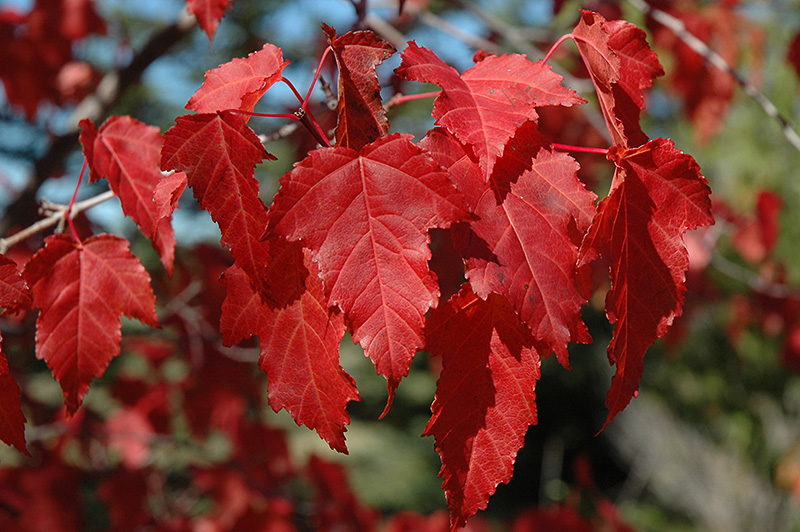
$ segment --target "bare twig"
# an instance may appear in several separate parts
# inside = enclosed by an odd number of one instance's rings
[[[754,291],[779,299],[794,298],[800,298],[800,289],[785,284],[772,282],[752,271],[726,258],[717,252],[713,254],[711,261],[711,265],[721,273],[734,280],[744,284]]]
[[[365,26],[371,29],[384,39],[392,44],[398,50],[405,48],[407,40],[406,36],[384,19],[372,13],[367,13],[364,19]]]
[[[47,217],[35,223],[7,238],[0,238],[0,253],[5,254],[9,248],[35,234],[46,230],[64,221],[65,219],[65,213],[69,210],[69,206],[54,203],[44,199],[41,202],[40,213]],[[74,204],[69,216],[73,219],[81,212],[94,206],[109,200],[115,197],[114,191],[109,190],[96,196]]]
[[[420,21],[424,24],[441,31],[477,49],[482,49],[493,54],[501,54],[505,52],[503,48],[497,44],[488,40],[465,31],[439,16],[428,11],[422,11],[419,15]]]
[[[800,136],[794,128],[793,123],[780,112],[774,103],[763,94],[757,87],[750,83],[721,56],[713,50],[704,42],[688,31],[683,21],[659,9],[651,7],[645,0],[628,0],[631,5],[672,31],[677,37],[694,51],[704,58],[713,66],[731,76],[736,82],[751,98],[757,102],[769,117],[779,122],[784,136],[787,140],[796,150],[800,151]]]
[[[35,195],[41,184],[56,173],[62,167],[67,156],[74,151],[79,133],[78,122],[85,117],[96,121],[103,117],[126,90],[139,81],[144,70],[154,61],[165,54],[171,47],[182,39],[196,24],[196,19],[184,8],[175,23],[156,33],[123,69],[107,73],[99,84],[97,90],[78,104],[69,121],[70,127],[66,133],[54,138],[47,150],[35,163],[33,172],[25,186],[6,210],[0,222],[0,234],[5,234],[12,226],[27,225],[33,221],[36,210]]]

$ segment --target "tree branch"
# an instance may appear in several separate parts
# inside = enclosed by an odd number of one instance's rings
[[[69,209],[68,205],[55,204],[43,198],[39,212],[46,215],[47,217],[36,222],[24,229],[7,238],[0,238],[0,254],[5,254],[11,247],[33,235],[63,222],[66,214]],[[116,197],[113,191],[109,190],[98,195],[83,201],[75,203],[70,212],[70,216],[73,220],[78,214],[87,209]]]
[[[96,91],[82,100],[75,109],[69,121],[70,127],[69,131],[53,139],[46,153],[35,161],[34,170],[27,183],[20,193],[8,207],[0,220],[0,234],[4,234],[15,226],[27,226],[35,221],[36,205],[35,195],[42,183],[58,172],[63,165],[66,158],[74,149],[79,136],[78,122],[85,117],[97,121],[106,114],[126,90],[138,82],[146,68],[178,42],[184,38],[197,23],[196,18],[184,8],[176,22],[153,35],[149,41],[135,56],[127,66],[119,70],[107,73],[100,82]]]
[[[800,136],[794,128],[792,121],[787,118],[778,110],[777,106],[756,87],[750,83],[721,56],[689,31],[683,22],[670,14],[651,6],[643,0],[627,0],[630,4],[643,13],[650,16],[656,21],[670,30],[685,44],[715,67],[731,76],[742,89],[757,103],[769,117],[779,122],[784,136],[787,140],[796,150],[800,151]]]

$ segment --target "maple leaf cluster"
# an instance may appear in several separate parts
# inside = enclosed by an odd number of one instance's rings
[[[647,90],[663,70],[638,27],[586,11],[571,34],[593,83],[612,146],[601,150],[616,169],[609,194],[601,200],[578,179],[579,164],[538,126],[541,108],[578,106],[585,103],[545,61],[534,62],[522,55],[476,54],[474,66],[460,73],[429,50],[410,41],[395,74],[404,80],[437,85],[441,89],[433,103],[435,126],[417,143],[410,134],[391,133],[375,68],[395,52],[394,47],[368,30],[337,35],[333,28],[323,27],[339,72],[337,122],[332,145],[318,125],[314,131],[326,145],[313,150],[284,175],[269,208],[261,198],[255,167],[273,158],[249,123],[256,103],[282,76],[288,62],[273,44],[210,71],[186,107],[195,113],[180,116],[166,134],[129,117],[112,117],[99,127],[87,120],[81,123],[81,143],[93,180],[106,179],[125,212],[151,240],[168,274],[174,270],[175,242],[170,219],[187,185],[201,208],[209,212],[235,262],[225,270],[219,329],[227,346],[257,335],[260,346],[258,365],[267,375],[269,405],[316,431],[333,449],[346,453],[347,403],[360,399],[355,381],[339,363],[339,345],[347,331],[388,383],[387,413],[416,353],[424,350],[442,359],[442,370],[425,435],[434,436],[453,530],[485,506],[498,485],[509,481],[527,429],[537,421],[535,392],[543,357],[552,356],[569,369],[569,344],[592,341],[580,313],[592,293],[591,264],[600,256],[609,263],[610,286],[604,310],[615,329],[607,354],[616,371],[606,400],[608,424],[637,393],[645,353],[682,312],[688,258],[682,235],[688,230],[713,223],[708,186],[696,162],[666,139],[649,139],[639,124]],[[3,312],[38,308],[36,356],[45,361],[63,390],[68,415],[76,414],[91,383],[120,351],[121,315],[159,327],[150,276],[122,238],[103,234],[82,241],[76,235],[52,235],[20,271],[3,256],[0,283]],[[448,229],[466,281],[446,302],[431,267],[430,230]],[[0,358],[1,439],[25,451],[18,387]],[[210,37],[229,2],[189,2]],[[315,123],[304,101],[297,115],[307,123]]]

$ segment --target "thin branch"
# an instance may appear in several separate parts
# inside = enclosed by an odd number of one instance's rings
[[[337,97],[333,93],[330,83],[327,82],[323,76],[320,76],[320,85],[325,95],[325,100],[328,110],[333,111],[337,109],[338,105],[338,101]]]
[[[269,133],[259,135],[259,139],[265,146],[269,142],[281,139],[288,137],[296,131],[299,127],[299,122],[292,122],[294,123],[287,124]]]
[[[779,122],[784,136],[787,140],[796,150],[800,151],[800,136],[794,128],[793,123],[781,113],[773,102],[768,98],[756,87],[750,83],[721,56],[713,50],[704,42],[688,31],[683,21],[659,9],[652,7],[643,0],[628,0],[631,5],[672,31],[685,44],[715,67],[731,76],[736,82],[753,100],[757,102],[769,117]]]
[[[7,238],[0,238],[0,254],[4,254],[13,246],[33,235],[46,230],[62,222],[65,218],[65,213],[70,210],[68,205],[62,205],[53,203],[42,199],[40,212],[48,216]],[[109,190],[96,196],[74,204],[70,212],[70,218],[73,219],[80,213],[94,206],[116,197],[113,191]]]
[[[187,35],[197,23],[196,18],[184,8],[175,23],[154,34],[141,50],[136,54],[128,65],[121,69],[107,73],[100,82],[96,91],[80,102],[69,119],[69,131],[54,138],[45,153],[36,160],[33,173],[20,193],[8,207],[0,220],[0,234],[6,234],[13,226],[27,225],[33,221],[36,210],[36,192],[45,180],[59,173],[68,155],[74,151],[79,134],[78,122],[85,117],[97,121],[104,116],[127,89],[138,82],[146,68]]]
[[[719,253],[714,253],[711,260],[711,264],[717,271],[734,280],[744,284],[754,291],[779,299],[796,298],[800,298],[800,289],[785,284],[772,282],[752,271],[726,258]]]
[[[422,11],[419,15],[421,22],[424,24],[448,34],[465,43],[477,49],[482,49],[493,54],[501,54],[506,51],[499,45],[488,40],[465,31],[439,16],[428,11]]]
[[[404,34],[398,30],[391,24],[382,18],[372,13],[367,13],[364,19],[365,26],[372,30],[384,39],[393,45],[396,49],[401,50],[405,48],[408,40]]]

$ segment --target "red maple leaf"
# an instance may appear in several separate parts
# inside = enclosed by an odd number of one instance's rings
[[[267,221],[267,210],[259,196],[259,184],[254,175],[254,166],[264,159],[274,159],[264,148],[257,136],[246,124],[246,117],[236,114],[220,112],[216,114],[185,115],[177,118],[176,123],[165,135],[161,158],[162,169],[185,171],[188,177],[188,183],[201,207],[206,210],[220,227],[222,243],[230,249],[238,266],[247,272],[255,289],[263,295],[269,294],[263,270],[269,259],[268,245],[261,240]]]
[[[82,245],[65,235],[54,235],[46,238],[44,247],[38,251],[26,266],[23,275],[33,294],[33,306],[40,309],[37,321],[36,356],[47,363],[63,390],[68,414],[76,411],[94,378],[102,375],[110,361],[120,353],[121,326],[120,319],[122,314],[158,328],[158,321],[155,311],[155,297],[149,283],[149,276],[139,260],[128,250],[128,242],[111,235],[101,235],[89,238]]]
[[[156,185],[153,194],[153,198],[156,208],[156,217],[159,221],[165,218],[171,218],[172,214],[178,207],[180,197],[188,184],[187,175],[183,172],[173,172],[160,179]]]
[[[475,209],[486,187],[484,179],[476,157],[469,146],[464,145],[451,133],[441,127],[435,127],[429,131],[425,137],[420,141],[419,146],[427,151],[442,168],[446,169],[451,178],[458,186],[459,191],[463,194],[465,201],[471,212]]]
[[[0,440],[15,447],[21,452],[27,454],[24,431],[25,417],[21,410],[20,391],[18,384],[10,372],[6,356],[2,349],[2,335],[0,335]]]
[[[549,105],[569,106],[586,102],[571,90],[561,85],[562,77],[552,72],[551,67],[541,61],[534,63],[522,55],[488,56],[460,75],[431,51],[411,42],[403,54],[403,61],[395,72],[404,78],[425,83],[434,83],[442,87],[442,93],[434,102],[433,115],[437,124],[444,127],[463,143],[470,145],[479,159],[484,178],[487,182],[497,159],[501,156],[508,141],[524,122],[538,118],[534,107]]]
[[[442,357],[443,369],[439,379],[431,416],[423,435],[435,436],[435,446],[442,459],[442,467],[440,471],[454,529],[463,526],[468,518],[486,506],[497,485],[510,480],[516,455],[523,444],[528,427],[536,422],[535,386],[540,376],[540,357],[534,345],[534,338],[505,297],[491,293],[485,300],[478,297],[466,283],[461,291],[443,306],[431,312],[426,325],[426,350]]]
[[[609,361],[618,366],[605,402],[609,412],[606,424],[625,407],[638,390],[645,352],[657,338],[663,337],[675,317],[681,314],[685,289],[685,273],[688,267],[688,254],[681,238],[686,230],[713,224],[708,186],[697,164],[692,157],[676,149],[670,140],[656,139],[637,149],[611,148],[609,155],[617,167],[610,195],[603,200],[581,247],[579,263],[585,265],[601,253],[609,258],[612,286],[606,298],[606,312],[611,323],[617,323],[608,349]]]
[[[315,430],[335,450],[347,453],[344,435],[345,427],[351,421],[346,409],[348,402],[360,399],[354,381],[339,365],[339,343],[345,332],[344,320],[337,310],[328,311],[316,266],[310,259],[310,253],[296,242],[282,244],[284,250],[274,251],[284,269],[295,269],[299,266],[307,269],[304,292],[285,306],[270,309],[252,289],[244,272],[235,266],[228,269],[222,278],[227,290],[227,296],[223,304],[220,328],[226,345],[231,345],[257,334],[261,345],[260,368],[267,373],[269,405],[276,411],[286,408],[298,424],[303,424]]]
[[[22,452],[28,454],[25,443],[24,431],[25,417],[21,410],[20,395],[20,389],[9,369],[6,356],[2,350],[2,337],[0,334],[0,440],[12,445]],[[18,271],[15,262],[0,253],[0,315],[26,308],[30,305],[32,299],[29,289]]]
[[[225,15],[226,10],[230,7],[232,0],[186,0],[189,11],[196,16],[201,26],[206,33],[210,41],[212,41],[220,21]]]
[[[4,314],[7,312],[13,312],[27,308],[31,302],[31,294],[24,280],[18,271],[16,263],[4,255],[0,254],[0,314]]]
[[[268,43],[259,50],[250,54],[245,58],[237,58],[205,73],[205,80],[201,88],[197,90],[187,103],[186,108],[202,113],[213,113],[217,111],[232,109],[252,111],[256,103],[273,84],[280,80],[284,67],[290,63],[282,58],[282,49]]]
[[[134,220],[145,235],[152,239],[154,245],[169,276],[173,270],[175,241],[170,212],[168,216],[159,216],[154,200],[155,188],[164,179],[159,168],[160,153],[163,140],[159,129],[127,116],[111,116],[98,130],[91,120],[85,119],[80,122],[81,130],[80,138],[91,173],[89,182],[95,182],[104,176],[108,181],[111,189],[120,200],[123,212]]]
[[[337,146],[343,146],[358,150],[387,133],[389,129],[389,123],[380,96],[380,87],[375,68],[396,51],[394,47],[370,31],[349,32],[337,38],[335,29],[323,24],[323,28],[335,57],[339,71],[338,94],[338,121],[335,136]]]
[[[602,112],[614,144],[627,147],[636,147],[648,141],[639,124],[640,111],[644,108],[643,90],[651,86],[654,78],[664,73],[655,53],[649,48],[643,31],[624,21],[607,22],[601,15],[583,10],[582,16],[572,35],[594,84]]]
[[[270,212],[270,230],[293,240],[301,239],[312,251],[325,287],[329,305],[342,309],[355,341],[360,343],[380,374],[387,377],[391,401],[394,389],[408,372],[410,362],[417,350],[422,347],[424,314],[438,302],[438,287],[429,270],[427,261],[430,257],[426,232],[432,227],[443,227],[468,217],[463,201],[443,171],[430,157],[411,142],[410,135],[393,134],[379,139],[358,151],[343,147],[317,149],[284,176]]]
[[[568,366],[567,345],[571,337],[584,338],[585,334],[571,332],[584,330],[579,313],[587,298],[578,290],[576,264],[581,236],[588,227],[595,211],[594,204],[595,195],[587,190],[577,178],[578,165],[569,155],[540,149],[533,159],[531,169],[523,172],[515,182],[504,186],[501,191],[487,185],[474,210],[479,219],[471,223],[467,229],[459,225],[461,245],[466,262],[466,275],[478,295],[484,299],[492,292],[507,296],[522,320],[527,323],[536,339],[545,343],[549,352],[555,352],[562,365]],[[505,196],[500,204],[496,199],[498,191]]]

